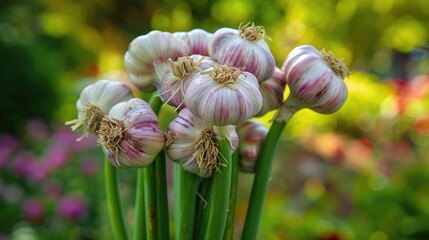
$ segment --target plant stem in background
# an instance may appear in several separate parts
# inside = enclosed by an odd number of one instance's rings
[[[144,239],[146,236],[146,225],[144,219],[145,221],[145,209],[144,200],[145,202],[144,193],[144,177],[143,168],[139,169],[138,170],[137,181],[137,185],[135,209],[135,216],[134,231],[134,235],[133,239],[136,240]]]
[[[158,239],[169,239],[169,220],[168,203],[167,192],[166,169],[166,163],[165,152],[163,149],[158,155],[155,160],[154,165],[155,163],[155,186],[157,218],[157,233]]]
[[[274,155],[277,149],[279,140],[286,123],[277,121],[275,120],[272,125],[265,140],[262,145],[261,152],[257,164],[255,175],[248,207],[247,214],[242,234],[242,240],[256,239],[257,237],[260,221],[268,188],[268,184],[271,177],[272,166]]]
[[[225,233],[223,239],[233,239],[234,233],[235,214],[236,204],[237,193],[238,175],[238,167],[239,161],[238,159],[239,149],[236,149],[234,153],[232,155],[231,166],[232,164],[231,186],[229,200],[228,212]]]
[[[204,232],[204,239],[222,239],[224,234],[227,216],[231,182],[232,167],[231,158],[231,148],[229,140],[223,138],[215,140],[217,141],[219,152],[219,160],[223,165],[220,170],[214,173],[212,177],[210,193],[209,193],[207,210],[203,212],[204,215],[208,214],[208,221]],[[206,215],[202,218],[207,218]],[[205,224],[204,219],[203,220],[203,224]]]
[[[117,240],[127,240],[128,236],[123,216],[121,203],[119,195],[119,189],[118,191],[119,186],[117,172],[117,168],[110,164],[106,157],[105,161],[105,176],[106,192],[108,204],[108,209],[114,237]]]
[[[155,176],[155,163],[143,168],[144,182],[144,192],[145,202],[144,200],[145,208],[145,212],[146,234],[146,239],[149,240],[153,239],[157,239],[157,220],[156,202]],[[157,159],[154,160],[157,161]]]
[[[180,234],[181,224],[180,224],[182,208],[182,199],[181,201],[182,195],[181,186],[183,177],[182,176],[184,172],[184,171],[181,166],[177,163],[173,163],[173,194],[174,200],[173,204],[174,210],[174,217],[175,235],[175,239],[179,240],[180,238]]]
[[[194,239],[193,234],[194,234],[196,205],[197,199],[197,192],[202,178],[195,174],[183,170],[182,177],[182,183],[181,187],[182,195],[181,203],[181,208],[180,227],[181,225],[180,234],[180,240],[187,240]]]

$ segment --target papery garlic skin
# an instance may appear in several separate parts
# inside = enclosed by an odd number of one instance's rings
[[[179,38],[186,43],[188,47],[187,51],[188,55],[192,55],[196,54],[205,56],[209,56],[208,51],[208,44],[213,34],[206,31],[202,29],[194,29],[188,32],[176,32],[172,35],[178,38]]]
[[[261,123],[257,121],[253,120],[248,120],[242,125],[237,128],[239,139],[239,148],[240,152],[239,157],[239,167],[242,172],[250,173],[254,173],[256,170],[257,162],[259,155],[262,142],[264,141],[268,133],[268,129]]]
[[[103,118],[100,128],[98,132],[99,136],[98,142],[101,146],[111,164],[117,167],[124,168],[136,168],[145,167],[152,163],[157,154],[163,149],[165,141],[164,135],[158,124],[158,119],[156,115],[152,110],[149,104],[139,98],[134,98],[129,101],[117,104],[112,108],[107,116]]]
[[[77,102],[76,105],[78,112],[78,119],[66,122],[66,125],[72,125],[71,127],[73,131],[83,131],[83,136],[77,140],[92,134],[95,134],[99,127],[101,119],[107,114],[113,106],[121,102],[129,101],[133,96],[130,88],[126,84],[119,82],[115,82],[107,80],[100,80],[95,83],[88,86],[82,91],[80,97]]]
[[[266,80],[259,83],[259,88],[262,95],[263,103],[261,109],[256,116],[259,117],[264,115],[270,111],[277,109],[282,105],[283,101],[284,93],[286,82],[285,76],[282,70],[276,67],[273,76]]]
[[[181,57],[175,62],[171,62],[169,67],[163,77],[161,83],[161,91],[162,97],[166,103],[170,105],[178,108],[187,106],[184,104],[185,94],[190,83],[192,81],[196,74],[207,69],[211,67],[215,64],[215,61],[209,57],[204,56],[200,55],[192,55],[190,56]]]
[[[262,107],[262,98],[257,79],[250,72],[244,72],[240,69],[223,65],[207,69],[203,72],[197,74],[192,82],[189,86],[185,96],[185,104],[193,114],[203,119],[216,126],[235,125],[239,125],[243,123],[248,119],[256,115]]]
[[[145,35],[140,36],[134,39],[130,44],[127,52],[124,57],[125,66],[129,74],[131,82],[133,82],[141,91],[152,91],[160,87],[160,82],[162,77],[169,65],[168,59],[176,60],[178,57],[185,56],[187,52],[187,47],[185,42],[178,38],[174,37],[171,33],[154,30]]]
[[[348,91],[343,79],[349,75],[347,68],[329,52],[320,52],[312,46],[308,45],[303,45],[292,50],[284,62],[282,69],[285,74],[286,80],[291,92],[289,97],[282,108],[288,108],[288,111],[295,111],[305,107],[320,113],[327,114],[337,111],[344,103],[348,95]]]
[[[172,160],[180,164],[185,170],[203,177],[210,177],[214,171],[218,169],[222,164],[226,164],[219,157],[217,150],[217,146],[214,139],[218,136],[213,127],[213,126],[204,120],[199,118],[186,108],[183,108],[180,112],[176,119],[173,120],[170,124],[167,131],[166,155]],[[238,145],[238,136],[234,126],[228,126],[229,132],[229,138],[231,142],[232,149],[235,150]],[[201,151],[207,146],[216,147],[215,152],[210,151],[206,152],[205,156],[198,154],[197,150]],[[210,135],[213,138],[202,138],[202,134]],[[203,165],[209,165],[203,168],[202,167]]]
[[[216,31],[210,41],[208,46],[209,56],[210,56],[221,64],[223,64],[234,67],[245,67],[245,71],[252,73],[260,82],[269,78],[273,75],[275,67],[275,60],[264,38],[266,38],[264,28],[252,25],[240,25],[239,29],[223,28]],[[250,27],[252,31],[260,31],[253,34],[248,34]]]

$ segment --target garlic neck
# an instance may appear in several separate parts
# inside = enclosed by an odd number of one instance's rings
[[[224,87],[226,86],[232,89],[236,90],[237,89],[233,86],[240,81],[240,74],[243,72],[244,68],[228,67],[230,66],[223,65],[219,65],[210,70],[211,75],[214,81],[220,85],[220,87]]]
[[[346,77],[350,76],[350,72],[344,64],[344,63],[335,57],[331,51],[327,52],[323,50],[320,51],[324,59],[328,64],[329,66],[337,76],[343,79]]]
[[[205,56],[201,57],[196,63],[191,57],[188,56],[184,56],[186,57],[181,57],[176,61],[175,62],[170,59],[169,59],[174,75],[182,79],[188,76],[189,75],[198,68],[199,64],[203,61],[204,57]]]
[[[250,22],[244,25],[240,24],[239,29],[240,35],[244,38],[250,41],[257,41],[268,37],[266,34],[264,27],[260,26],[255,26],[254,23],[250,23]]]

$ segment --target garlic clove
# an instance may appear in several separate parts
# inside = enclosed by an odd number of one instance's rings
[[[240,25],[239,29],[223,28],[216,31],[210,41],[208,47],[209,55],[221,64],[223,64],[234,67],[245,67],[245,71],[252,73],[259,81],[263,81],[269,78],[273,75],[275,67],[275,60],[264,38],[268,38],[263,27],[252,24],[247,24],[245,25]]]
[[[95,83],[88,86],[82,91],[79,99],[76,104],[78,112],[78,118],[74,120],[66,122],[66,125],[71,125],[72,131],[83,131],[83,136],[77,140],[92,134],[95,134],[99,127],[102,119],[110,110],[115,104],[122,102],[127,101],[133,97],[131,90],[126,84],[119,82],[115,82],[107,80],[100,80]]]
[[[286,85],[285,75],[284,75],[283,71],[276,67],[273,75],[267,80],[263,81],[259,83],[259,88],[261,92],[263,101],[262,107],[256,116],[259,117],[264,115],[270,111],[277,109],[281,106],[283,102],[284,92]]]
[[[172,160],[180,164],[186,170],[202,177],[210,177],[214,171],[216,171],[220,169],[222,162],[219,156],[215,139],[217,137],[212,125],[206,121],[197,117],[188,109],[186,107],[180,111],[178,116],[170,124],[167,131],[166,155]],[[229,139],[231,139],[232,149],[236,149],[238,144],[238,137],[234,126],[228,126],[229,134]]]
[[[286,59],[282,67],[285,74],[286,80],[291,92],[289,97],[283,105],[278,119],[283,120],[287,119],[286,112],[296,111],[302,108],[308,108],[320,113],[327,114],[337,111],[344,103],[348,94],[347,88],[343,80],[346,77],[350,74],[342,62],[335,58],[331,52],[320,51],[309,45],[304,45],[293,49]]]
[[[182,108],[186,106],[184,103],[185,94],[189,85],[195,76],[196,74],[209,68],[216,63],[210,57],[206,57],[201,55],[192,55],[190,56],[181,57],[176,61],[170,61],[170,65],[163,77],[161,83],[161,94],[166,103],[170,105],[178,108]]]
[[[188,32],[176,32],[172,34],[176,37],[179,38],[186,43],[187,43],[188,49],[188,54],[191,55],[197,54],[199,55],[208,56],[208,44],[213,34],[201,29],[194,29]]]
[[[168,59],[176,60],[179,57],[186,55],[187,48],[186,44],[181,39],[174,37],[171,33],[154,30],[147,34],[136,38],[130,43],[129,48],[124,57],[125,66],[129,74],[131,80],[141,91],[151,91],[160,87],[161,78],[168,65]]]
[[[239,148],[240,152],[239,157],[239,165],[242,172],[250,173],[254,173],[256,170],[257,162],[259,155],[262,142],[264,141],[268,133],[268,129],[261,123],[254,120],[248,120],[242,125],[237,128],[239,139]]]
[[[138,98],[134,98],[129,101],[117,104],[111,109],[108,115],[103,118],[98,131],[99,137],[97,141],[102,147],[110,163],[116,167],[127,168],[138,168],[147,166],[152,163],[157,154],[163,149],[165,141],[164,135],[158,124],[158,118],[149,105],[144,101]]]
[[[262,106],[262,98],[257,79],[250,72],[244,72],[240,69],[223,65],[219,65],[197,74],[189,86],[185,96],[185,104],[193,114],[207,121],[211,124],[218,126],[233,125],[237,125],[241,124],[258,113]]]

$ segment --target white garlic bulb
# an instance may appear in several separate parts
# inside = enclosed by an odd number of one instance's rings
[[[257,80],[250,72],[245,72],[238,68],[222,65],[218,65],[197,74],[189,86],[185,96],[185,103],[191,112],[197,116],[216,126],[235,125],[241,124],[258,113],[262,105],[262,98]]]
[[[74,120],[66,122],[66,125],[71,125],[72,131],[83,131],[83,136],[77,140],[79,140],[91,134],[95,134],[99,127],[102,119],[110,110],[115,104],[122,102],[127,101],[133,97],[131,90],[126,84],[119,82],[115,82],[107,80],[100,80],[95,83],[86,87],[81,93],[80,97],[76,104],[78,112],[78,118]]]
[[[260,82],[269,78],[273,75],[275,66],[275,61],[267,43],[264,39],[267,38],[264,28],[260,26],[256,26],[250,23],[245,25],[240,25],[238,30],[229,28],[222,28],[216,31],[210,41],[208,47],[210,56],[221,64],[236,67],[245,67],[245,71],[252,73]]]
[[[177,32],[173,33],[174,36],[179,38],[185,42],[187,44],[188,48],[187,53],[190,55],[196,54],[206,56],[208,56],[208,44],[213,34],[201,29],[194,29],[188,32]]]
[[[185,107],[184,101],[184,97],[188,87],[191,81],[192,81],[196,74],[211,67],[216,63],[210,57],[206,57],[201,55],[192,55],[190,56],[180,57],[176,62],[170,61],[170,66],[167,70],[162,79],[161,84],[161,91],[162,97],[165,101],[167,103],[178,108]]]
[[[347,88],[343,79],[349,75],[349,72],[342,62],[335,58],[331,52],[319,51],[311,45],[303,45],[293,49],[285,60],[282,69],[284,71],[287,83],[290,89],[290,95],[283,105],[281,112],[278,117],[279,120],[286,120],[289,116],[283,114],[303,108],[308,108],[317,112],[326,114],[336,112],[344,103],[348,94]]]
[[[160,82],[162,77],[169,65],[168,59],[176,60],[178,57],[185,56],[187,51],[187,46],[181,39],[174,37],[171,33],[158,31],[154,30],[147,34],[136,38],[130,43],[129,48],[125,55],[124,60],[125,66],[129,74],[131,80],[141,91],[152,91],[160,87]]]
[[[282,105],[283,101],[283,97],[286,84],[284,73],[280,69],[276,67],[273,76],[266,80],[259,83],[259,88],[261,92],[263,101],[262,108],[256,116],[259,117],[264,115],[268,112],[277,109]]]
[[[134,98],[129,101],[117,104],[110,110],[109,114],[102,119],[98,132],[99,138],[97,141],[107,156],[110,163],[116,167],[127,168],[138,168],[147,166],[152,163],[157,154],[163,149],[165,141],[164,135],[158,124],[158,118],[149,105],[144,101],[138,98]]]
[[[167,132],[166,155],[172,160],[180,164],[185,170],[203,177],[210,177],[214,171],[219,170],[222,165],[227,164],[219,156],[217,145],[215,140],[219,135],[211,124],[195,116],[187,108],[183,108],[180,112],[176,119],[171,122],[168,128]],[[238,137],[234,126],[228,126],[229,137],[233,151],[238,146]]]
[[[237,128],[239,139],[239,148],[240,152],[239,157],[239,164],[241,172],[251,173],[255,172],[262,142],[264,141],[268,133],[268,129],[261,123],[254,120],[248,120],[242,125]]]

